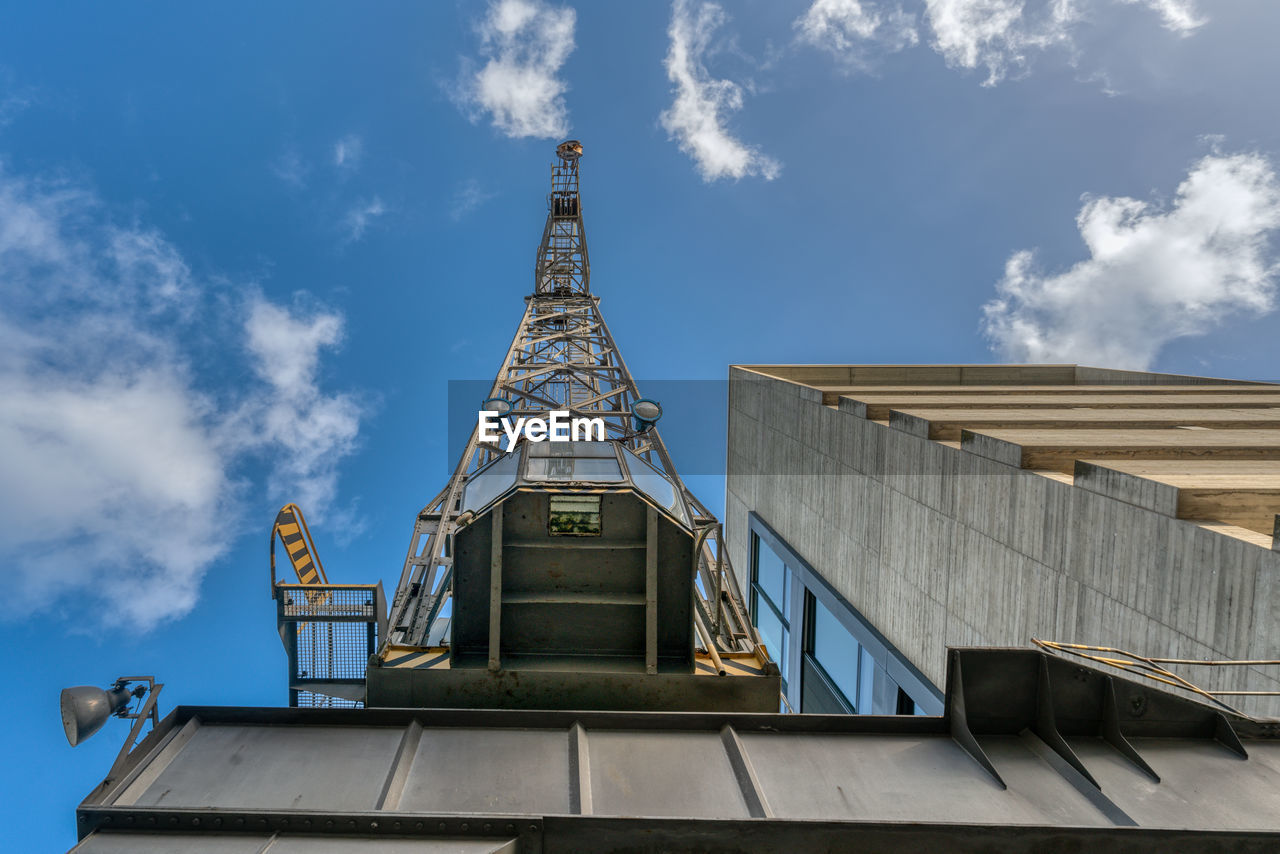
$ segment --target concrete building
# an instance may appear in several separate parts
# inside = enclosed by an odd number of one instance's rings
[[[1280,385],[1059,365],[1033,366],[735,366],[731,368],[726,511],[727,542],[758,625],[783,669],[787,704],[797,711],[936,712],[941,706],[948,646],[1025,646],[1032,638],[1114,647],[1149,656],[1200,659],[1280,659],[1280,561],[1275,527],[1280,506]],[[1209,690],[1280,691],[1280,667],[1214,668],[1195,666],[1180,672]],[[1275,696],[1223,696],[1251,714],[1280,714]]]

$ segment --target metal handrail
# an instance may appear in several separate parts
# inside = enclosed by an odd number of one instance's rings
[[[1112,647],[1058,642],[1032,638],[1031,642],[1045,651],[1077,657],[1116,668],[1153,681],[1190,691],[1227,710],[1240,715],[1246,714],[1219,698],[1225,696],[1280,696],[1280,691],[1261,691],[1207,690],[1162,666],[1166,664],[1222,667],[1239,666],[1280,666],[1280,660],[1252,659],[1248,660],[1192,659],[1149,657]]]

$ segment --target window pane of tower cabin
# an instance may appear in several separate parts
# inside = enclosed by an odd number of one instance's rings
[[[683,499],[677,492],[673,484],[668,478],[628,449],[624,447],[623,452],[632,481],[637,488],[660,506],[665,508],[686,524],[689,520],[685,512]]]
[[[518,453],[508,453],[495,461],[485,468],[472,475],[467,484],[464,495],[463,506],[464,510],[478,511],[515,484],[520,456]]]
[[[545,442],[529,443],[529,461],[526,477],[532,481],[559,480],[563,481],[620,482],[624,478],[611,442]]]

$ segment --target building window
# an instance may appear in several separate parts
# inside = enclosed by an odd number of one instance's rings
[[[867,698],[860,697],[858,691],[858,674],[866,651],[827,608],[810,595],[812,616],[813,656],[856,712],[864,705]]]
[[[876,664],[874,658],[864,646],[860,649],[859,662],[859,691],[861,696],[865,698],[864,703],[865,711],[869,713],[873,704]]]
[[[755,515],[751,514],[749,612],[763,642],[782,673],[783,710],[828,714],[941,714],[941,694],[802,559]]]
[[[884,666],[876,660],[875,656],[854,637],[835,615],[810,592],[806,591],[805,626],[806,630],[801,691],[801,712],[810,713],[915,714],[918,708],[911,696],[893,680]]]
[[[751,616],[771,657],[778,663],[781,671],[784,695],[787,689],[790,627],[789,612],[789,589],[791,585],[790,571],[783,561],[764,543],[755,537],[754,542],[751,578],[750,605]]]

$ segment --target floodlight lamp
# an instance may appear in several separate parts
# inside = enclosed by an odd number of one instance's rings
[[[503,398],[496,397],[487,399],[481,405],[482,410],[493,412],[497,414],[501,419],[505,417],[513,410],[513,405],[511,401]]]
[[[637,432],[642,432],[652,428],[661,417],[663,412],[661,405],[656,401],[649,399],[639,399],[632,405],[632,414]]]
[[[150,677],[123,677],[116,680],[110,688],[104,689],[93,686],[78,686],[62,689],[60,697],[60,708],[65,734],[70,745],[74,747],[91,737],[113,716],[138,721],[134,728],[134,739],[144,717],[151,717],[153,723],[158,721],[155,705],[155,698],[161,686]],[[150,698],[137,713],[129,713],[129,703],[135,698],[140,699],[149,694]]]
[[[112,715],[118,715],[126,709],[133,695],[125,684],[118,682],[109,689],[104,690],[95,686],[77,686],[62,690],[60,697],[61,714],[65,733],[69,744],[74,747],[96,733]]]

